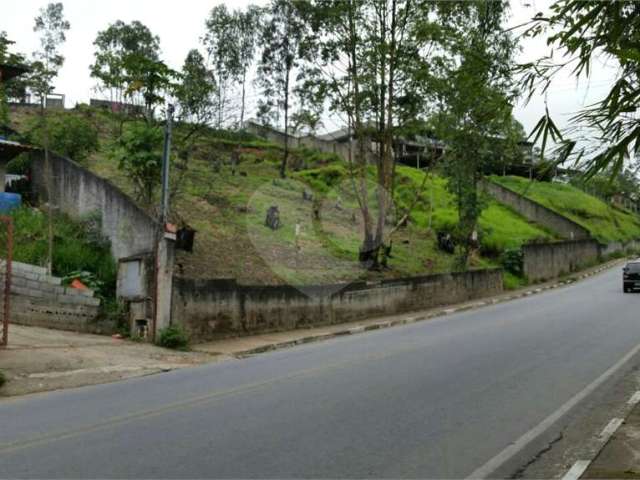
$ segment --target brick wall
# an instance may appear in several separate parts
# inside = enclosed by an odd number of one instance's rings
[[[81,290],[63,286],[60,278],[48,276],[44,268],[13,261],[12,266],[11,295],[11,312],[10,323],[92,333],[108,333],[114,330],[115,325],[99,320],[99,310],[100,300],[94,296],[94,292],[90,290]]]
[[[503,290],[502,271],[498,269],[484,270],[416,277],[383,281],[376,284],[361,283],[306,286],[298,288],[291,286],[261,286],[241,285],[232,280],[201,280],[173,278],[172,324],[182,325],[194,341],[202,341],[228,335],[247,334],[333,324],[424,309],[497,294]]]

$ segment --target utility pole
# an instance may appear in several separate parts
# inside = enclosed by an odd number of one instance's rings
[[[164,230],[164,226],[167,220],[169,211],[169,176],[170,158],[173,112],[174,114],[174,107],[172,104],[168,104],[164,137],[164,143],[162,163],[162,184],[161,211],[160,217],[162,229]]]
[[[165,232],[169,211],[169,186],[170,160],[172,125],[172,119],[174,108],[172,104],[168,104],[166,118],[162,163],[162,190],[159,220],[157,237],[154,252],[155,261],[153,307],[153,323],[151,333],[151,339],[155,342],[161,313],[160,296],[162,295],[161,284],[164,283],[161,277],[161,270],[164,270],[166,263],[166,245],[164,245]]]

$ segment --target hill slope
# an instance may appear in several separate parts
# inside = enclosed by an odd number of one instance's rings
[[[626,241],[640,238],[640,217],[630,212],[608,204],[570,185],[560,183],[532,182],[524,178],[512,176],[501,177],[493,175],[492,180],[539,203],[587,228],[595,238],[604,243],[614,241]]]

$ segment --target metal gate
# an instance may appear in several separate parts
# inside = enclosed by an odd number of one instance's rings
[[[0,347],[6,346],[8,342],[8,333],[10,318],[10,301],[12,260],[13,246],[13,225],[12,218],[7,216],[0,216],[0,318],[1,324]]]

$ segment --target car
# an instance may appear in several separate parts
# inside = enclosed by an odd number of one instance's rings
[[[623,269],[623,292],[626,293],[640,287],[640,261],[635,261],[633,262],[628,262]]]

